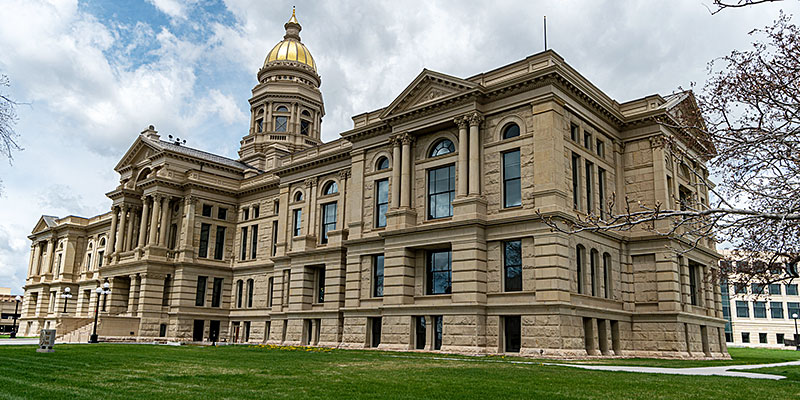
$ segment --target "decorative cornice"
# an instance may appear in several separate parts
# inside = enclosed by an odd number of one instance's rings
[[[340,180],[345,180],[351,176],[351,170],[347,169],[348,170],[341,170],[338,172],[338,176]]]

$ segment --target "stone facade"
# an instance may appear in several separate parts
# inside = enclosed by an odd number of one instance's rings
[[[523,355],[553,357],[622,356],[727,357],[719,290],[700,278],[718,267],[714,242],[705,241],[681,256],[672,249],[687,240],[639,229],[623,232],[566,234],[551,230],[537,214],[565,220],[608,211],[608,200],[615,197],[614,212],[624,211],[624,201],[677,206],[680,196],[702,205],[709,196],[683,168],[707,175],[698,143],[657,121],[670,118],[676,106],[694,102],[691,93],[647,97],[623,103],[612,100],[550,50],[466,79],[424,69],[389,106],[353,117],[354,127],[332,143],[319,140],[324,109],[315,64],[299,37],[300,27],[293,15],[283,41],[270,51],[251,99],[251,130],[241,139],[240,159],[233,160],[162,140],[152,126],[141,133],[116,167],[121,184],[106,195],[113,201],[111,212],[91,218],[43,216],[34,229],[21,328],[26,335],[46,326],[58,328],[61,339],[74,332],[88,333],[95,307],[100,306],[100,338],[108,340],[220,341],[476,353],[518,352]],[[64,312],[59,294],[67,286],[77,295]],[[98,301],[95,288],[108,281],[112,292]],[[679,161],[673,145],[695,158],[689,164]]]

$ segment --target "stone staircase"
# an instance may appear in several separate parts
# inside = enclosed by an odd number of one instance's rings
[[[60,318],[56,326],[56,330],[57,334],[56,339],[56,343],[84,343],[88,342],[93,329],[94,318],[90,317],[85,318]]]

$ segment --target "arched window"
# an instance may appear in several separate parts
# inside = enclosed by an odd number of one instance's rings
[[[603,258],[603,272],[604,294],[604,298],[610,298],[611,288],[611,255],[608,253],[604,253]]]
[[[596,277],[597,273],[596,273],[598,261],[599,254],[596,249],[592,249],[590,253],[590,275],[591,293],[592,297],[597,295],[597,281]]]
[[[323,191],[323,195],[329,195],[338,193],[338,186],[336,182],[334,181],[329,181],[324,187]]]
[[[447,139],[443,139],[436,143],[436,144],[431,150],[428,157],[434,157],[452,153],[455,152],[455,147],[452,141]]]
[[[237,309],[242,307],[243,287],[243,283],[242,279],[237,281],[236,296],[236,305]]]
[[[91,250],[93,249],[93,243],[90,242],[88,246],[88,249]]]
[[[278,106],[275,110],[277,112],[287,112],[289,111],[287,107],[280,105],[282,106]]]
[[[389,161],[387,157],[380,157],[376,164],[376,169],[379,170],[384,170],[389,168]]]
[[[252,308],[253,304],[254,281],[253,279],[252,279],[248,279],[247,284],[247,308]]]
[[[99,247],[104,247],[106,242],[105,243],[105,238],[102,238],[99,243]]]
[[[502,133],[502,139],[507,139],[515,137],[518,137],[520,134],[520,130],[519,126],[515,123],[509,123],[503,128]]]
[[[301,114],[301,115],[309,117],[311,116],[310,112],[306,110],[303,110]]]
[[[583,280],[585,257],[585,248],[581,244],[576,247],[577,287],[577,293],[583,293]]]
[[[303,192],[301,191],[297,191],[299,192],[296,192],[294,197],[294,201],[297,202],[303,201]]]

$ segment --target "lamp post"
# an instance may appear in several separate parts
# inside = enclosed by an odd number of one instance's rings
[[[13,317],[13,326],[12,331],[10,334],[10,338],[16,338],[17,330],[18,307],[22,299],[18,294],[15,298],[15,309]]]
[[[107,295],[111,293],[109,286],[110,286],[108,282],[104,282],[103,287],[97,287],[95,290],[97,297],[95,313],[93,332],[90,338],[89,343],[98,343],[97,327],[98,321],[98,315],[99,311],[100,299],[101,295]]]
[[[798,317],[798,313],[794,313],[793,312],[792,317],[794,319],[795,327],[795,334],[794,341],[796,348],[797,351],[800,351],[800,343],[797,342],[800,340],[800,336],[798,333],[798,323],[797,325]]]
[[[64,287],[64,293],[60,295],[64,300],[64,308],[63,313],[67,313],[67,307],[68,299],[72,298],[71,289],[68,287]]]

